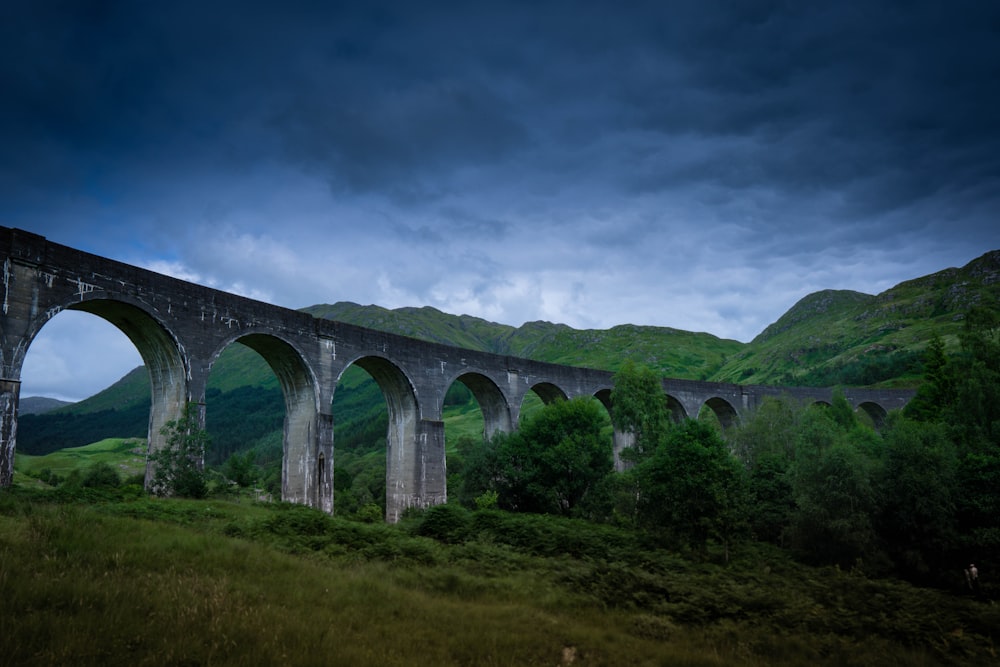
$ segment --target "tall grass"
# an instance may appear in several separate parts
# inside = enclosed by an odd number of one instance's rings
[[[23,489],[0,493],[0,665],[264,665],[711,665],[988,664],[996,661],[992,645],[1000,620],[994,608],[968,600],[830,570],[805,569],[771,552],[747,551],[727,566],[687,560],[645,544],[630,535],[577,522],[493,512],[470,514],[459,508],[438,509],[409,517],[400,526],[371,525],[335,519],[300,506],[106,497],[83,504]]]

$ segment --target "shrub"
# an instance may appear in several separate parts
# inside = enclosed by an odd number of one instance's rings
[[[467,537],[471,521],[471,517],[469,511],[457,504],[442,504],[428,508],[424,513],[421,521],[417,529],[419,535],[432,538],[445,543],[460,543]]]
[[[82,482],[83,487],[98,488],[116,488],[121,486],[121,479],[116,470],[108,463],[100,462],[91,466],[84,475]]]

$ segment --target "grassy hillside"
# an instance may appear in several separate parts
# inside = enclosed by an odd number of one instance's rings
[[[16,453],[15,467],[19,470],[24,471],[37,477],[40,472],[46,469],[60,477],[65,477],[74,470],[81,470],[89,468],[99,463],[104,463],[113,467],[123,480],[145,473],[146,461],[145,438],[109,438],[89,445],[62,449],[46,455],[38,456],[20,453]]]
[[[392,526],[336,520],[309,508],[248,503],[131,498],[90,491],[77,499],[65,494],[14,489],[0,493],[2,665],[280,664],[285,665],[693,665],[996,665],[995,644],[1000,621],[996,608],[967,597],[830,569],[799,566],[778,550],[762,547],[735,554],[726,566],[713,558],[690,560],[613,528],[551,517],[463,511],[445,505]]]
[[[565,325],[546,322],[530,322],[516,328],[464,315],[458,316],[447,314],[430,307],[389,310],[376,306],[363,306],[343,302],[331,305],[317,305],[304,310],[312,315],[434,342],[477,350],[563,364],[616,371],[628,358],[657,370],[666,376],[690,379],[704,379],[721,367],[726,357],[740,351],[744,345],[737,341],[721,339],[708,333],[695,333],[660,327],[622,325],[606,330],[577,330]]]
[[[23,415],[28,414],[40,414],[54,410],[72,404],[69,402],[52,398],[35,396],[22,398],[19,402],[19,414]]]
[[[826,290],[804,297],[776,322],[768,327],[712,376],[713,380],[763,384],[798,384],[820,386],[839,384],[893,386],[914,386],[920,379],[919,357],[932,335],[941,335],[951,352],[958,348],[957,338],[966,312],[975,305],[1000,310],[1000,251],[991,251],[959,269],[953,268],[900,284],[875,296],[855,292]]]

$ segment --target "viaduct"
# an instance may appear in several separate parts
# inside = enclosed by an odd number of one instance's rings
[[[613,373],[559,365],[451,347],[328,320],[172,278],[55,243],[30,232],[0,226],[3,290],[0,317],[0,488],[12,484],[21,370],[28,348],[45,323],[65,309],[89,312],[115,325],[135,344],[149,373],[152,391],[148,447],[152,453],[165,445],[161,427],[182,417],[188,402],[200,406],[198,415],[204,425],[204,399],[209,371],[221,352],[236,341],[260,353],[274,372],[283,391],[286,412],[283,431],[282,499],[333,512],[333,399],[339,377],[354,363],[368,372],[381,388],[388,406],[386,519],[393,523],[407,507],[440,504],[447,500],[443,400],[447,390],[456,380],[471,389],[483,413],[485,435],[517,428],[523,397],[531,390],[544,401],[593,395],[610,409]],[[725,426],[756,408],[766,396],[789,396],[809,402],[830,402],[831,389],[756,386],[664,379],[663,388],[674,417],[696,416],[703,405],[713,409]],[[847,401],[878,421],[890,410],[904,407],[913,391],[845,389]],[[620,452],[631,440],[628,433],[615,433],[615,464],[621,467]],[[147,462],[146,483],[150,483],[152,472]]]

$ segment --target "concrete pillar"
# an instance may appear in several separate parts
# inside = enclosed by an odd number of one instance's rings
[[[432,420],[417,420],[411,429],[404,429],[394,437],[392,426],[390,422],[390,440],[387,444],[387,474],[386,521],[392,523],[397,522],[408,507],[422,508],[447,502],[444,422]]]
[[[447,502],[447,482],[445,436],[445,427],[443,421],[422,420],[417,424],[417,438],[419,445],[421,478],[419,486],[420,500],[420,507],[428,507]]]
[[[319,413],[318,418],[318,449],[316,491],[313,506],[329,514],[333,514],[334,506],[333,486],[334,456],[333,444],[334,430],[333,415],[328,413]]]
[[[286,388],[286,412],[283,433],[282,500],[316,507],[319,500],[318,482],[321,474],[319,462],[321,452],[319,436],[324,427],[324,422],[317,413],[311,393],[291,396]],[[322,451],[324,462],[323,473],[329,478],[330,471],[326,469],[332,461],[332,454]]]
[[[176,357],[172,359],[163,355],[153,355],[145,346],[140,349],[150,376],[151,392],[151,400],[147,448],[147,458],[145,478],[145,488],[151,491],[156,469],[151,456],[166,446],[167,438],[162,432],[167,423],[179,421],[184,418],[186,405],[189,401],[195,403],[199,428],[205,428],[204,377],[193,383],[201,388],[196,395],[192,395],[189,381],[182,362]]]
[[[624,449],[634,446],[636,438],[634,433],[630,431],[621,431],[616,428],[613,432],[613,448],[614,468],[616,472],[622,472],[629,468],[632,464],[622,460],[621,454]]]
[[[10,487],[13,481],[18,410],[19,402],[20,381],[12,379],[0,379],[0,488]]]

